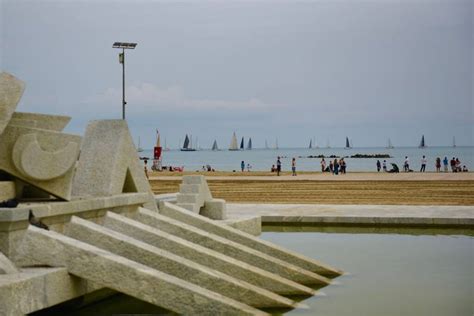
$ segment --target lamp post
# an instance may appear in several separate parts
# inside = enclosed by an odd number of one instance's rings
[[[113,48],[123,49],[122,50],[122,51],[119,55],[119,61],[122,65],[122,119],[125,120],[125,105],[127,104],[125,100],[125,49],[135,49],[137,43],[116,42],[113,44]]]

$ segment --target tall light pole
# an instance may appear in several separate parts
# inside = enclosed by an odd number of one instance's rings
[[[125,105],[127,104],[125,100],[125,49],[135,49],[137,43],[116,42],[113,44],[113,48],[117,48],[122,49],[122,51],[119,55],[119,61],[122,65],[122,115],[122,119],[125,120]]]

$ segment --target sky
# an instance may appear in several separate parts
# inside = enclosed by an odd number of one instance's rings
[[[67,115],[73,118],[65,131],[83,135],[88,122],[92,120],[121,118],[122,70],[118,60],[118,50],[111,47],[114,41],[137,42],[136,50],[126,50],[126,68],[127,120],[134,139],[141,138],[142,147],[151,148],[155,140],[155,130],[159,129],[168,146],[177,148],[187,132],[197,139],[200,147],[211,147],[215,138],[222,149],[229,146],[233,131],[240,137],[252,137],[254,147],[263,147],[265,140],[272,145],[277,137],[280,147],[306,147],[312,137],[319,145],[344,146],[347,135],[355,147],[386,146],[388,137],[397,146],[417,146],[423,133],[428,146],[451,145],[453,135],[458,145],[474,145],[474,73],[473,0],[419,0],[211,1],[158,1],[0,0],[0,70],[9,72],[26,82],[27,87],[17,111]]]

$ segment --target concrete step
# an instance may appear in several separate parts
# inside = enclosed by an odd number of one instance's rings
[[[142,223],[157,228],[165,232],[213,250],[220,253],[249,264],[279,275],[290,280],[306,285],[320,285],[325,286],[330,284],[330,280],[326,278],[289,263],[255,250],[248,247],[184,223],[159,214],[140,207],[134,219]]]
[[[201,187],[201,185],[197,184],[186,184],[182,183],[184,184],[180,184],[179,188],[179,192],[183,194],[189,194],[187,193],[194,194],[200,194],[202,190]]]
[[[174,276],[248,305],[259,308],[293,308],[299,305],[291,300],[271,292],[196,263],[163,250],[91,222],[74,216],[68,226],[67,235],[75,239],[94,245],[103,249],[163,272]]]
[[[177,198],[177,203],[186,203],[199,204],[203,204],[198,206],[203,206],[204,202],[199,196],[198,194],[187,193],[183,194],[184,193],[178,193]]]
[[[19,253],[33,260],[52,266],[62,266],[67,268],[68,272],[79,277],[99,283],[104,286],[147,302],[181,314],[261,315],[267,315],[266,313],[254,308],[198,286],[134,261],[88,244],[52,231],[47,231],[30,225],[25,234]]]
[[[177,203],[177,206],[178,204],[180,208],[183,208],[196,214],[199,214],[200,212],[201,207],[199,205],[191,203]]]
[[[277,275],[224,255],[212,250],[167,233],[160,230],[123,216],[111,212],[107,212],[104,221],[104,226],[108,228],[172,253],[176,255],[187,259],[257,286],[281,295],[314,295],[315,291],[307,287],[295,282],[281,277]]]
[[[177,206],[166,202],[160,204],[160,214],[164,215],[187,224],[203,230],[210,233],[217,235],[241,244],[258,251],[300,267],[326,277],[332,278],[341,275],[342,271],[314,259],[302,255],[246,233],[231,227],[217,223],[205,217],[189,213]]]

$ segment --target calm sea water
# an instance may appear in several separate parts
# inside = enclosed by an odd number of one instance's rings
[[[428,160],[427,171],[435,171],[435,161],[436,157],[451,159],[453,157],[459,158],[462,164],[467,166],[470,171],[474,168],[474,147],[430,147],[422,149],[410,147],[392,149],[380,148],[354,148],[350,149],[338,148],[324,148],[316,149],[298,148],[268,149],[257,149],[241,151],[232,151],[224,150],[220,151],[202,150],[191,152],[182,152],[178,150],[163,151],[163,166],[184,166],[186,171],[192,171],[200,169],[205,165],[211,165],[216,171],[225,171],[240,170],[241,161],[251,164],[253,171],[269,171],[272,165],[276,163],[277,156],[282,156],[282,170],[290,170],[292,157],[297,158],[297,169],[303,171],[320,171],[320,158],[306,158],[311,155],[315,156],[322,155],[327,156],[334,155],[343,157],[358,154],[388,154],[393,158],[387,158],[387,163],[396,163],[402,169],[404,157],[408,156],[411,163],[411,169],[418,171],[421,164],[421,159],[424,154]],[[375,171],[377,159],[367,158],[345,158],[348,172],[353,171]],[[150,149],[138,154],[142,157],[153,157],[153,153]]]

